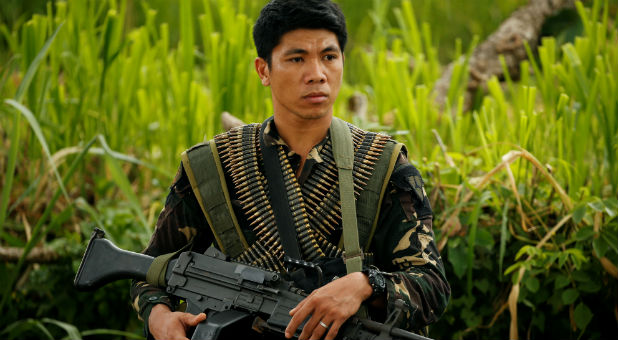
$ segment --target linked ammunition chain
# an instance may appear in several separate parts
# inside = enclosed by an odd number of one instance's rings
[[[225,172],[230,176],[233,186],[230,190],[237,193],[246,219],[252,227],[258,239],[235,260],[280,272],[284,267],[284,254],[278,233],[273,210],[268,199],[268,186],[263,171],[263,162],[260,146],[259,136],[260,124],[252,124],[232,129],[226,133],[216,136],[215,140]],[[342,251],[328,239],[341,226],[341,209],[339,193],[338,173],[333,154],[330,137],[320,151],[321,162],[315,164],[311,173],[301,186],[288,159],[284,146],[278,145],[278,155],[284,178],[285,190],[294,221],[301,251],[305,260],[312,261],[319,257],[338,257],[342,255]],[[348,123],[352,134],[355,152],[353,173],[355,197],[357,199],[371,176],[376,162],[382,153],[388,137],[384,135],[364,131]]]

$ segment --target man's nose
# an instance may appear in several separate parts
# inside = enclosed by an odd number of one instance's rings
[[[327,79],[323,65],[321,64],[319,60],[313,60],[306,63],[305,76],[305,82],[309,84],[314,83],[324,83]]]

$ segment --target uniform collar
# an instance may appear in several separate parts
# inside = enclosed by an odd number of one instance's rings
[[[288,157],[298,156],[287,144],[279,134],[274,120],[273,115],[264,122],[266,123],[264,132],[263,133],[265,146],[283,145],[287,153]],[[313,160],[318,163],[324,162],[320,155],[324,146],[330,138],[330,134],[331,133],[327,132],[326,137],[323,139],[311,149],[307,157],[307,160]]]

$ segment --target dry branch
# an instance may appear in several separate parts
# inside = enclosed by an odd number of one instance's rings
[[[50,263],[58,261],[61,257],[57,252],[51,249],[47,248],[39,247],[34,247],[26,257],[25,260],[26,263]],[[17,262],[23,253],[23,248],[15,247],[0,247],[0,260],[4,262]]]
[[[492,76],[503,77],[503,69],[499,59],[499,55],[503,55],[510,75],[514,77],[518,76],[520,62],[526,59],[527,55],[524,43],[528,43],[532,51],[536,50],[542,26],[546,19],[556,14],[564,9],[574,7],[574,0],[531,0],[527,5],[517,10],[507,19],[503,22],[499,28],[474,50],[469,61],[469,79],[464,98],[464,112],[470,108],[474,94],[480,87],[484,87],[486,83]],[[435,84],[434,91],[436,95],[435,100],[438,105],[444,105],[446,100],[451,81],[453,69],[455,62],[451,62],[446,68],[442,76]]]
[[[246,124],[243,121],[238,118],[227,112],[223,112],[221,116],[221,119],[224,130],[227,131],[235,127],[241,126]]]

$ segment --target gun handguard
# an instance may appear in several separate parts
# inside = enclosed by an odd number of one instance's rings
[[[307,296],[303,291],[295,287],[292,282],[283,279],[279,273],[231,261],[222,253],[212,246],[203,254],[188,251],[180,253],[178,259],[170,261],[165,272],[166,292],[185,300],[187,304],[187,312],[194,314],[205,312],[208,318],[196,327],[192,339],[216,340],[228,331],[251,328],[264,332],[283,334],[291,318],[288,312]],[[93,290],[113,281],[124,279],[144,280],[154,258],[149,256],[120,249],[110,241],[105,239],[103,230],[95,229],[82,260],[73,285],[81,290]],[[419,335],[394,327],[404,308],[403,301],[399,301],[385,324],[367,319],[355,317],[350,318],[339,331],[337,339],[346,340],[390,340],[400,339],[431,340]],[[294,338],[299,337],[304,322],[297,331]]]

